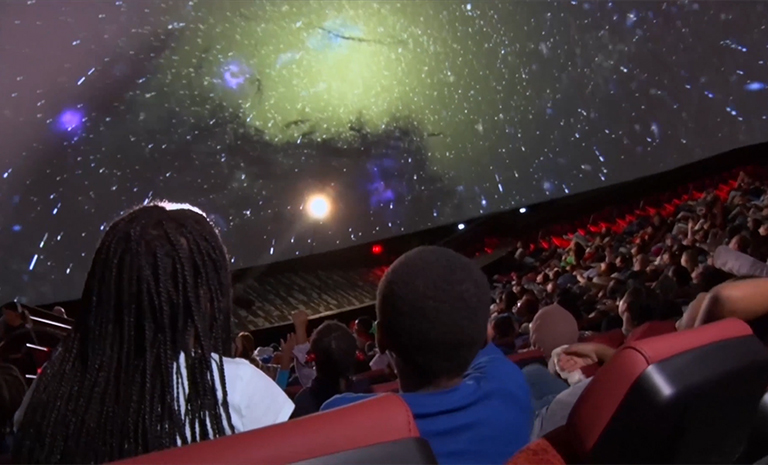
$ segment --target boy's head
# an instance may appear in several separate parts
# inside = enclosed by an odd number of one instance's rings
[[[399,377],[401,390],[405,392],[417,391],[426,388],[438,388],[461,378],[481,348],[485,345],[488,316],[487,304],[489,284],[483,273],[468,259],[448,249],[436,247],[419,247],[407,253],[394,262],[379,284],[377,295],[377,340],[379,348],[392,354]]]

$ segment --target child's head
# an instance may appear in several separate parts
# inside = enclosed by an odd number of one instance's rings
[[[316,374],[325,378],[334,379],[347,378],[353,374],[358,346],[356,338],[346,326],[336,321],[326,321],[313,332],[310,344],[310,350],[314,356]]]
[[[235,340],[233,354],[235,358],[250,359],[255,351],[255,342],[251,334],[247,332],[242,332],[238,334]]]
[[[489,342],[512,338],[516,335],[517,331],[514,319],[511,314],[505,313],[496,315],[489,320]]]

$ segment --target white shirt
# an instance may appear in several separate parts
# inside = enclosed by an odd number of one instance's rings
[[[223,357],[224,372],[226,383],[228,402],[235,434],[283,422],[288,420],[295,407],[293,403],[274,381],[248,361]],[[174,366],[174,375],[180,377],[180,384],[185,399],[187,391],[187,374],[184,354],[181,353],[178,365]],[[22,418],[36,385],[36,380],[28,391],[22,404],[14,417],[14,429],[18,430]],[[214,375],[216,382],[218,396],[221,402],[222,396],[218,370],[214,365]],[[222,414],[226,433],[231,434],[225,414],[222,405]],[[181,402],[182,416],[185,412],[185,403]],[[213,364],[217,363],[218,356],[213,356]]]
[[[235,434],[283,422],[288,420],[295,407],[293,403],[278,385],[263,372],[246,360],[223,357],[224,372],[226,383],[228,402]],[[178,366],[180,370],[174,369],[174,375],[181,377],[181,386],[183,390],[183,398],[186,398],[187,377],[185,359],[183,352],[180,357]],[[214,374],[219,400],[223,399],[219,377],[218,370],[214,365]],[[231,435],[224,411],[222,405],[222,416],[226,433]],[[185,412],[185,404],[181,402],[182,416]],[[216,365],[218,357],[214,355],[213,360]]]
[[[390,367],[390,359],[387,353],[378,353],[372,360],[369,365],[372,370],[384,369]]]
[[[310,343],[304,343],[296,346],[293,350],[296,372],[302,387],[309,387],[316,375],[316,373],[313,368],[308,365],[306,361],[307,355],[310,348]]]

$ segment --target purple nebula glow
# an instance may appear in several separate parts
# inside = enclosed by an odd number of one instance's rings
[[[82,124],[84,120],[84,114],[81,110],[77,109],[67,109],[60,114],[57,119],[57,125],[60,130],[70,132],[74,130],[79,128]]]
[[[370,198],[370,202],[371,208],[375,208],[377,206],[394,201],[395,195],[392,189],[388,188],[383,181],[379,181],[369,185]]]
[[[247,79],[251,77],[252,71],[246,66],[238,62],[229,62],[223,68],[223,81],[228,88],[236,89],[246,82]]]

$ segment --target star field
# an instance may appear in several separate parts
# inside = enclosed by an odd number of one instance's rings
[[[375,1],[108,1],[100,2],[12,0],[0,4],[0,239],[5,264],[0,279],[0,298],[47,302],[77,297],[96,245],[107,225],[126,208],[158,199],[194,204],[211,214],[237,268],[371,241],[607,185],[679,166],[729,149],[768,140],[768,3],[752,1],[671,2]],[[321,224],[310,223],[303,211],[306,197],[321,192],[334,200],[333,216]]]

